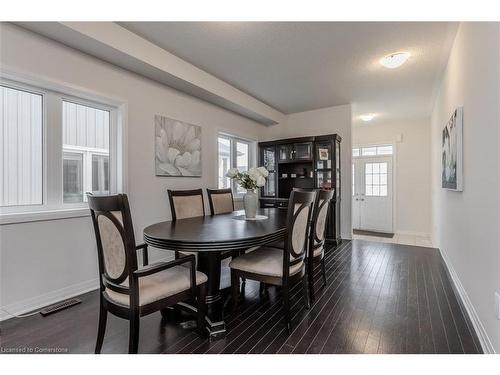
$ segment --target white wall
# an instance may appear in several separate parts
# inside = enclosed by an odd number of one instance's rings
[[[171,218],[165,193],[167,188],[180,189],[216,187],[216,134],[219,129],[252,139],[258,139],[266,127],[240,116],[114,66],[12,25],[1,24],[1,67],[27,73],[32,76],[71,85],[112,98],[121,98],[128,103],[128,185],[127,190],[130,200],[137,240],[141,242],[143,228],[152,223]],[[25,307],[57,300],[74,291],[80,291],[97,285],[97,262],[94,237],[89,217],[1,226],[0,306],[10,311],[20,311]],[[155,113],[202,126],[203,178],[166,178],[154,177],[154,131],[153,124]]]
[[[389,143],[395,144],[394,206],[394,229],[396,233],[416,235],[430,237],[431,229],[431,194],[430,189],[431,173],[430,118],[411,119],[373,125],[362,125],[353,127],[353,146]]]
[[[494,292],[500,293],[500,200],[498,196],[500,189],[500,105],[499,88],[500,50],[499,23],[462,23],[459,28],[432,114],[432,178],[433,232],[435,245],[439,247],[447,259],[449,267],[456,275],[458,283],[473,315],[474,321],[488,349],[488,337],[496,352],[500,352],[500,320],[496,319],[494,305]],[[464,192],[449,191],[441,188],[441,132],[456,106],[463,106],[463,164]]]
[[[350,105],[287,116],[288,123],[267,127],[122,69],[10,24],[0,24],[0,51],[2,69],[14,70],[40,79],[68,85],[106,97],[124,100],[127,108],[127,172],[126,191],[129,195],[137,241],[142,241],[142,229],[153,222],[171,219],[166,196],[166,188],[180,189],[216,187],[216,134],[220,130],[251,139],[262,140],[307,135],[338,133],[343,137],[343,195],[350,195],[350,175],[349,171],[351,142],[350,137]],[[16,313],[41,306],[97,287],[97,263],[94,237],[89,216],[77,218],[5,225],[0,226],[0,307]],[[203,178],[166,178],[154,177],[154,131],[153,126],[155,113],[202,126]],[[342,206],[342,220],[349,225],[343,225],[342,236],[350,239],[350,201],[346,199]],[[153,256],[158,257],[165,254],[160,251]],[[0,311],[0,319],[6,317]]]
[[[303,112],[289,115],[286,124],[279,124],[268,128],[268,131],[264,133],[265,140],[270,140],[293,137],[307,136],[329,134],[338,134],[342,137],[341,148],[341,189],[342,193],[341,208],[341,236],[345,239],[350,239],[352,235],[351,206],[350,198],[352,189],[351,180],[351,156],[352,152],[351,131],[351,105],[338,106]]]

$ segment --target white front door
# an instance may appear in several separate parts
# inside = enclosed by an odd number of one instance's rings
[[[371,231],[388,232],[393,232],[392,181],[392,157],[384,156],[377,156],[366,158],[353,158],[352,172],[353,184],[352,210],[353,224],[353,229],[367,230]]]

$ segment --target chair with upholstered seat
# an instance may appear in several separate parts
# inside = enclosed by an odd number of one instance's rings
[[[171,212],[172,219],[173,221],[183,219],[202,216],[205,216],[205,209],[202,189],[184,190],[173,190],[167,189]],[[192,255],[196,258],[197,254],[192,252],[179,251],[175,251],[175,257],[179,259],[179,253],[183,256]]]
[[[211,215],[216,215],[221,214],[230,213],[234,211],[234,201],[232,191],[229,187],[226,189],[207,189],[207,194],[209,199],[209,203]]]
[[[206,284],[207,278],[205,274],[196,271],[194,256],[185,257],[168,262],[154,263],[138,269],[137,254],[138,249],[147,250],[147,244],[136,246],[133,226],[127,196],[123,194],[108,196],[95,196],[87,194],[96,238],[99,270],[100,294],[100,309],[98,331],[95,353],[100,353],[104,337],[108,312],[130,321],[129,345],[129,353],[136,353],[138,349],[139,327],[140,317],[159,311],[164,314],[166,308],[182,301],[196,300],[198,309],[198,328],[202,329],[204,325]]]
[[[233,303],[236,311],[239,291],[239,281],[240,277],[282,287],[285,319],[287,329],[291,331],[290,306],[290,288],[298,282],[302,281],[304,303],[309,308],[308,291],[306,273],[306,262],[309,228],[315,197],[315,192],[304,192],[292,191],[290,196],[287,214],[287,230],[285,236],[283,249],[263,246],[253,251],[233,259],[230,264]]]
[[[233,213],[234,209],[234,201],[232,192],[232,188],[222,189],[207,189],[207,195],[209,199],[209,204],[212,217],[214,215]],[[230,257],[237,256],[240,252],[230,251],[223,251],[221,254],[221,260],[226,259]]]
[[[314,265],[320,263],[323,281],[323,286],[327,286],[327,280],[325,266],[325,248],[325,242],[326,226],[330,203],[333,197],[334,191],[319,190],[316,195],[310,229],[309,240],[308,273],[310,296],[311,301],[315,301],[314,276]]]

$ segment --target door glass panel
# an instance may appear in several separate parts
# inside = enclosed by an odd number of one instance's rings
[[[362,156],[373,156],[377,154],[377,148],[375,147],[363,147],[362,150]]]
[[[392,155],[393,151],[393,146],[391,145],[385,145],[383,146],[377,146],[377,155]]]
[[[292,159],[291,150],[291,145],[283,145],[279,147],[279,160],[283,161],[290,160]]]
[[[264,167],[270,172],[275,171],[275,153],[274,148],[267,148],[265,149],[264,150]]]
[[[380,163],[365,163],[365,194],[368,196],[378,196],[383,197],[388,195],[387,178],[387,162]]]
[[[352,195],[355,196],[355,166],[353,162],[352,167]]]
[[[332,174],[331,171],[320,171],[318,172],[317,173],[317,188],[328,190],[332,188],[332,182],[331,178]]]
[[[272,197],[276,197],[276,192],[275,188],[276,184],[276,173],[274,172],[270,172],[266,181],[266,183],[264,186],[264,196]]]
[[[298,159],[311,159],[311,144],[309,143],[299,143],[295,145],[295,158]]]
[[[320,144],[316,146],[316,152],[317,168],[320,169],[331,169],[332,167],[332,156],[331,144]]]

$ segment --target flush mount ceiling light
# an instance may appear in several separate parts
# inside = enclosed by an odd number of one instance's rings
[[[361,115],[360,117],[362,121],[367,122],[371,121],[375,116],[376,115],[370,114],[364,114],[366,115]]]
[[[380,60],[380,64],[389,69],[394,69],[399,67],[405,63],[408,59],[410,57],[410,53],[406,52],[395,52],[384,57]]]

